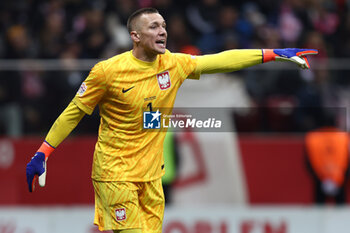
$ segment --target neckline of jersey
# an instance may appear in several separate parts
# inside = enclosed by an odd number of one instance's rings
[[[159,57],[158,55],[156,59],[157,60],[155,60],[151,62],[144,61],[137,58],[132,54],[132,49],[129,53],[132,61],[139,66],[141,66],[145,68],[149,68],[153,67],[158,63]]]

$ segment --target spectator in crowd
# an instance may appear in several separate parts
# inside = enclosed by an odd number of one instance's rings
[[[349,137],[348,133],[336,127],[333,117],[327,117],[320,128],[311,131],[306,133],[305,140],[306,156],[308,168],[312,175],[314,186],[314,200],[316,204],[323,204],[327,203],[328,199],[332,199],[339,205],[346,203],[346,184],[349,173]]]
[[[99,58],[104,57],[105,52],[110,39],[107,32],[104,14],[103,9],[97,8],[92,7],[85,10],[85,16],[86,24],[84,29],[81,33],[78,38],[82,45],[82,50],[81,58]]]
[[[34,115],[29,113],[37,112],[28,104],[28,100],[24,100],[20,93],[25,94],[28,89],[27,75],[23,72],[10,70],[12,71],[2,71],[0,81],[0,129],[1,127],[0,134],[4,134],[13,137],[20,137],[24,132],[24,124]],[[26,28],[21,25],[14,25],[9,27],[6,33],[4,57],[7,59],[20,59],[32,57],[35,53],[31,46],[31,41],[28,35]],[[22,111],[20,106],[24,107]],[[36,122],[32,122],[34,126]],[[28,91],[35,91],[32,89]]]
[[[42,74],[38,71],[34,70],[15,70],[13,71],[7,71],[6,77],[3,77],[4,79],[9,78],[11,83],[16,83],[17,88],[14,93],[20,93],[19,96],[13,99],[19,98],[21,102],[20,105],[23,109],[17,110],[20,103],[12,103],[12,111],[17,111],[16,117],[11,118],[11,121],[16,121],[18,126],[22,128],[20,133],[30,133],[36,131],[41,131],[43,124],[43,115],[45,107],[43,103],[45,95],[45,86]],[[7,43],[5,57],[7,59],[26,59],[35,57],[36,52],[34,44],[27,29],[21,25],[16,25],[9,28],[7,32]],[[18,118],[23,114],[23,119]],[[18,121],[23,120],[23,122]]]
[[[180,52],[185,46],[192,45],[193,43],[193,38],[192,38],[184,19],[181,15],[177,14],[173,14],[170,18],[168,22],[168,35],[169,33],[168,47],[171,51]]]
[[[45,20],[39,34],[40,53],[39,56],[43,58],[58,58],[63,50],[63,48],[65,41],[65,14],[62,8],[62,2],[54,1],[47,7],[49,8],[45,14]]]

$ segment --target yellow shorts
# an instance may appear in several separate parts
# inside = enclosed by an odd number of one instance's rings
[[[135,229],[142,229],[142,233],[161,233],[164,211],[164,197],[161,178],[156,180],[148,182],[102,182],[93,180],[93,184],[95,192],[95,214],[94,223],[98,226],[100,231],[112,230]]]

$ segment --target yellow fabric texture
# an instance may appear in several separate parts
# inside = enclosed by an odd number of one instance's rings
[[[94,154],[92,174],[92,179],[100,181],[121,181],[142,182],[154,180],[161,177],[164,173],[163,144],[165,133],[152,131],[143,128],[143,112],[150,111],[150,105],[153,111],[163,109],[162,114],[170,115],[178,89],[186,78],[199,78],[199,74],[194,73],[197,63],[197,58],[190,55],[166,52],[158,57],[154,62],[146,62],[139,60],[132,55],[131,50],[96,64],[82,85],[73,101],[76,105],[88,114],[92,113],[93,109],[98,105],[101,118],[99,130],[99,135]]]
[[[117,233],[142,233],[142,229],[128,229],[124,230],[115,230],[112,232]]]
[[[45,140],[52,146],[56,148],[71,132],[77,125],[84,116],[85,112],[81,110],[77,107],[77,105],[72,102],[68,105],[68,106],[55,121],[48,133]]]
[[[198,64],[195,73],[208,74],[217,73],[230,72],[238,70],[245,68],[262,63],[262,49],[235,49],[233,50],[228,50],[220,53],[200,56],[197,56]]]
[[[93,181],[94,191],[95,189],[95,211],[94,224],[98,226],[100,231],[124,229],[142,229],[142,233],[161,233],[164,213],[164,207],[165,203],[164,198],[161,179],[147,182],[109,182]]]

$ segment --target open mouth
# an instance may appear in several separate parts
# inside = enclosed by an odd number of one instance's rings
[[[163,46],[161,47],[165,47],[165,45],[166,41],[164,40],[158,40],[157,39],[156,44]]]

